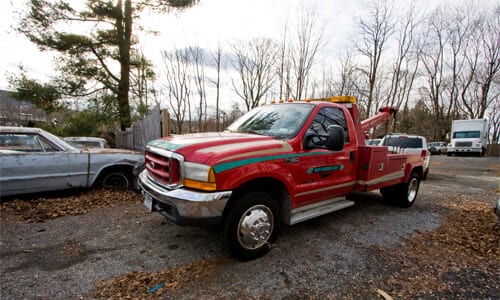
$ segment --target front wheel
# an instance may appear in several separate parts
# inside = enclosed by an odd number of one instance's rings
[[[117,189],[128,189],[132,188],[133,184],[133,182],[129,173],[123,170],[112,170],[103,175],[102,178],[101,185],[106,188]]]
[[[236,200],[235,204],[231,207],[224,222],[223,240],[226,248],[233,257],[245,261],[251,260],[262,256],[270,250],[272,243],[276,242],[280,222],[279,211],[276,201],[268,194],[263,192],[253,192],[243,196]]]
[[[414,172],[410,176],[407,182],[384,188],[383,187],[380,191],[385,201],[397,206],[404,207],[409,207],[413,205],[417,196],[419,188],[420,182],[420,177],[418,173]]]

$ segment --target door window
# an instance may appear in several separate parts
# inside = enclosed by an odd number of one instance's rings
[[[5,133],[0,135],[0,149],[24,152],[51,152],[58,151],[60,150],[41,137],[37,135],[18,133]]]
[[[323,107],[318,113],[313,121],[310,126],[309,131],[316,135],[323,136],[328,136],[328,127],[331,125],[338,125],[342,127],[344,131],[344,137],[345,143],[349,143],[350,139],[346,119],[344,113],[341,109],[333,107]]]

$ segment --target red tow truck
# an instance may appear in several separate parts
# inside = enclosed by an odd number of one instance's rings
[[[393,204],[404,207],[412,206],[416,198],[423,172],[421,155],[415,154],[389,153],[387,146],[365,146],[365,131],[386,121],[397,111],[393,107],[384,108],[374,117],[361,121],[355,98],[351,96],[336,96],[328,98],[263,105],[252,110],[238,119],[223,132],[175,135],[151,141],[147,144],[145,169],[139,176],[139,184],[142,189],[145,206],[151,211],[158,211],[168,219],[180,225],[197,225],[222,224],[224,248],[233,256],[241,260],[250,260],[264,255],[276,241],[281,223],[291,225],[354,205],[345,197],[355,191],[365,192],[379,189],[384,199]]]

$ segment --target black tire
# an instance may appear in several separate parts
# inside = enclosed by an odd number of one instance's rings
[[[385,201],[393,205],[401,207],[409,207],[413,205],[417,196],[419,188],[420,182],[420,177],[418,173],[414,172],[410,176],[406,183],[402,183],[392,186],[386,188],[382,188],[380,191]]]
[[[123,170],[111,170],[103,174],[100,181],[100,185],[105,188],[116,189],[131,189],[133,186],[133,182],[131,174]]]
[[[427,168],[427,171],[426,169],[422,176],[421,180],[426,180],[429,172],[429,168]]]
[[[229,254],[238,259],[244,261],[251,260],[262,256],[268,252],[277,238],[280,222],[279,209],[276,201],[269,194],[262,192],[252,192],[244,195],[236,201],[227,214],[224,220],[223,237],[224,245]]]

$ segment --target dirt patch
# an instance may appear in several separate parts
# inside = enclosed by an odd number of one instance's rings
[[[18,199],[1,203],[0,208],[1,222],[14,222],[18,221],[31,222],[42,222],[46,220],[53,219],[69,215],[80,215],[85,214],[93,209],[107,207],[114,207],[127,204],[136,203],[141,203],[143,200],[140,194],[124,190],[114,190],[102,189],[94,189],[87,191],[76,192],[65,197],[26,199],[28,200]]]
[[[152,273],[138,272],[134,272],[127,274],[99,283],[96,289],[94,296],[101,299],[163,299],[165,294],[174,292],[189,283],[212,275],[217,268],[227,259],[222,258],[214,261],[206,259],[189,263],[175,268]]]
[[[419,233],[407,240],[404,248],[396,249],[390,249],[378,248],[382,262],[388,268],[399,269],[388,278],[384,285],[387,292],[392,295],[402,299],[413,298],[489,298],[495,295],[499,290],[498,273],[500,267],[499,244],[500,227],[496,218],[492,213],[491,206],[471,200],[452,207],[452,212],[447,216],[443,225],[436,230]]]

